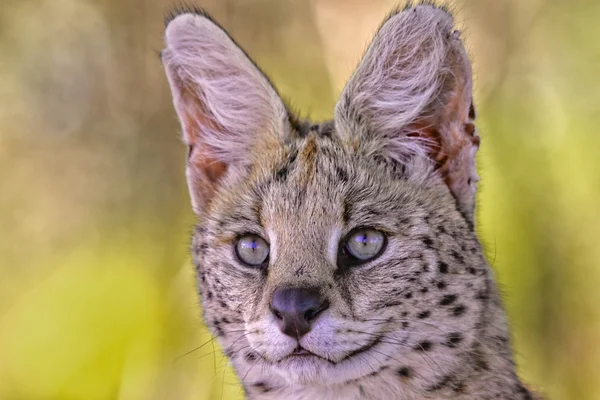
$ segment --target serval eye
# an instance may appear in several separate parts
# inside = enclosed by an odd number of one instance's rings
[[[338,258],[339,263],[347,265],[355,265],[364,263],[376,258],[383,252],[386,244],[386,236],[381,232],[371,228],[360,228],[352,231],[341,244],[340,249],[342,249]]]
[[[266,263],[269,255],[269,244],[259,236],[254,234],[245,234],[238,239],[235,246],[236,254],[239,260],[244,264],[251,267],[261,267]]]

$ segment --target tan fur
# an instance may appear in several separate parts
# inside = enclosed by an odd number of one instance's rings
[[[248,399],[527,399],[533,398],[516,375],[505,316],[494,281],[473,228],[474,183],[474,155],[479,143],[473,124],[470,68],[462,44],[453,30],[451,17],[444,11],[428,4],[396,12],[386,21],[342,95],[333,121],[318,125],[298,121],[289,113],[283,120],[275,93],[248,60],[240,60],[236,45],[203,13],[186,11],[169,22],[165,63],[179,116],[196,121],[213,117],[206,111],[215,105],[201,95],[186,102],[185,94],[200,93],[204,88],[189,86],[213,76],[210,47],[234,54],[232,70],[249,90],[266,90],[248,97],[248,108],[256,107],[255,99],[267,99],[256,117],[242,130],[238,120],[227,121],[227,114],[244,115],[235,108],[244,103],[243,93],[235,93],[237,104],[220,100],[219,121],[233,129],[192,129],[182,120],[186,143],[203,143],[187,167],[199,178],[188,181],[199,220],[193,236],[192,251],[205,318],[239,376]],[[271,309],[272,293],[286,287],[317,288],[330,304],[299,341],[280,332]],[[387,246],[379,257],[360,266],[339,266],[336,256],[342,239],[355,227],[371,227],[387,235]],[[261,268],[243,265],[233,251],[237,238],[247,233],[259,235],[271,246],[268,266]],[[190,37],[213,37],[220,41],[216,47],[203,44],[204,54],[181,44],[180,31],[188,45]],[[194,77],[187,84],[179,74],[180,46],[186,49],[185,66]],[[219,82],[228,82],[225,75],[210,88],[217,98],[226,99]],[[298,344],[315,355],[302,358],[289,356]],[[212,149],[213,135],[218,135],[219,151]],[[219,165],[211,176],[211,161]],[[404,51],[412,51],[412,59],[405,58]],[[411,69],[415,65],[422,65],[428,70]],[[227,141],[235,154],[228,154]],[[194,57],[204,58],[196,66]]]

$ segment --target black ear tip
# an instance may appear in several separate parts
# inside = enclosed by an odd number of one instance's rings
[[[201,16],[208,19],[214,23],[216,23],[210,14],[204,9],[198,6],[191,4],[184,3],[174,7],[169,11],[167,13],[165,17],[164,22],[165,28],[177,17],[184,14],[191,14]]]

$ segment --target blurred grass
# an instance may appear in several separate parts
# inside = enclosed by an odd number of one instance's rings
[[[161,48],[162,18],[172,1],[5,0],[0,18],[0,262],[0,399],[241,399],[242,392],[227,363],[201,323],[192,270],[187,257],[187,234],[193,222],[182,172],[184,151],[177,139],[178,127],[157,53]],[[483,142],[479,157],[481,176],[478,222],[481,237],[505,294],[522,376],[553,399],[600,399],[600,344],[600,295],[597,289],[600,278],[600,173],[598,124],[600,120],[600,24],[600,3],[591,0],[557,1],[482,0],[455,2],[474,62],[478,123]],[[283,95],[307,115],[319,120],[330,116],[336,97],[391,1],[325,0],[297,1],[255,0],[202,2],[276,81]]]

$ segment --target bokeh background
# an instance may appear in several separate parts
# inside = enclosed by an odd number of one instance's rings
[[[201,323],[191,266],[187,254],[188,234],[195,219],[189,207],[183,172],[185,149],[178,140],[179,129],[158,54],[162,47],[163,17],[176,3],[166,0],[1,0],[0,23],[0,399],[123,399],[240,399],[242,393],[224,357]],[[453,2],[474,63],[476,101],[482,144],[478,161],[482,177],[479,195],[478,230],[502,287],[511,322],[520,373],[532,387],[540,388],[551,399],[600,400],[600,151],[600,2],[596,0],[466,0]],[[201,2],[255,59],[302,114],[320,120],[330,117],[336,98],[382,18],[395,3],[388,0],[205,0]]]

